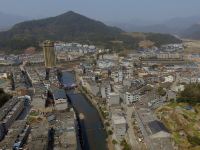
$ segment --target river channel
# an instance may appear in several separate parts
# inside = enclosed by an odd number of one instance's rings
[[[84,120],[80,122],[81,130],[82,133],[84,146],[83,147],[84,150],[107,150],[106,137],[106,132],[103,127],[100,117],[97,110],[95,108],[88,100],[83,94],[75,94],[72,92],[67,92],[67,95],[71,102],[74,108],[78,114],[82,113],[84,116]],[[69,72],[63,72],[62,79],[63,84],[67,84],[75,82],[75,78],[73,73]]]

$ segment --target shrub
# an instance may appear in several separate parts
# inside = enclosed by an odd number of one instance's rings
[[[112,141],[112,142],[114,145],[118,143],[114,138]]]
[[[108,129],[108,134],[111,135],[113,134],[113,131],[109,130]]]
[[[192,144],[194,146],[199,146],[200,144],[200,138],[196,136],[187,136],[187,138],[191,145]]]

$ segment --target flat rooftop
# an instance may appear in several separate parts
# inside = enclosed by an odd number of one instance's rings
[[[148,125],[153,135],[154,134],[155,134],[161,131],[168,132],[168,130],[162,122],[155,120],[156,121],[152,121],[148,123]]]
[[[48,145],[48,122],[44,120],[45,121],[43,121],[39,123],[33,124],[32,127],[30,136],[30,140],[28,144],[29,149],[38,150],[42,150],[47,149]]]
[[[19,121],[15,121],[8,131],[8,132],[4,139],[2,139],[4,140],[0,142],[0,148],[8,149],[12,149],[12,147],[14,144],[19,135],[21,134],[24,129],[26,125],[26,121],[24,120],[17,120]]]
[[[126,124],[126,120],[124,116],[120,114],[113,114],[112,117],[113,122],[115,125],[120,124]]]
[[[5,103],[3,107],[1,107],[0,116],[0,121],[4,121],[3,120],[14,106],[17,104],[18,100],[18,99],[19,98],[15,97],[11,99]]]
[[[77,140],[76,129],[74,111],[67,111],[63,112],[57,112],[55,113],[56,119],[56,123],[54,124],[55,128],[55,135],[54,140],[55,138],[54,147],[55,145],[54,149],[61,150],[67,149],[74,150],[77,148]]]

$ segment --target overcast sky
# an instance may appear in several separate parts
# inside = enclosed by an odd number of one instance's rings
[[[104,21],[121,21],[134,19],[149,20],[165,20],[176,17],[184,17],[191,16],[200,15],[200,0],[0,0],[0,12],[1,12],[34,18],[41,18],[49,16],[54,16],[70,10],[77,12],[92,18]]]

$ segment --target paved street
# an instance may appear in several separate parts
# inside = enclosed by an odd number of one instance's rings
[[[141,131],[144,138],[144,141],[148,147],[147,148],[151,150],[155,150],[155,148],[153,146],[152,142],[151,142],[148,134],[142,121],[136,109],[135,108],[134,106],[133,109],[135,113],[135,115],[138,125],[139,126]]]
[[[133,129],[132,123],[132,119],[131,119],[133,111],[133,107],[127,107],[127,116],[126,120],[127,118],[128,127],[128,131],[127,131],[130,143],[133,150],[140,150],[141,148],[138,142]]]

